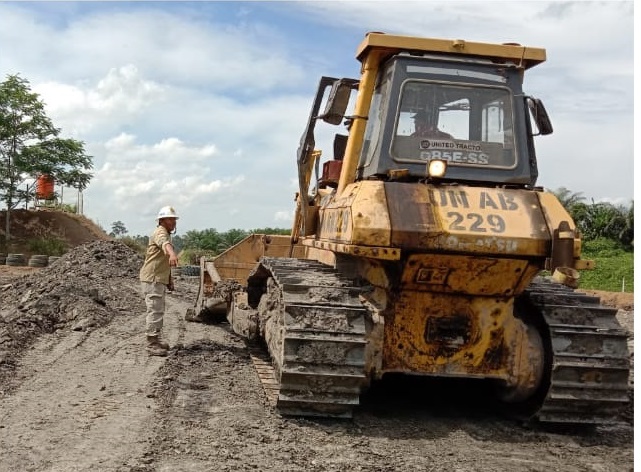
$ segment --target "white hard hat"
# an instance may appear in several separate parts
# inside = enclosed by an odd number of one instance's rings
[[[159,210],[157,218],[158,220],[164,218],[173,218],[177,219],[179,218],[176,213],[175,209],[171,206],[164,206]]]

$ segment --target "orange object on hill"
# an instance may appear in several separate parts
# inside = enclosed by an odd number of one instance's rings
[[[50,200],[54,198],[54,179],[51,175],[43,174],[38,177],[36,183],[36,197],[39,199]]]

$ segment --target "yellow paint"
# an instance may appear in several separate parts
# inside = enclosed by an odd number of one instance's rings
[[[480,255],[484,254],[535,257],[544,258],[548,256],[551,240],[548,224],[554,221],[542,210],[536,192],[502,189],[490,189],[462,186],[444,186],[414,185],[405,195],[408,201],[399,205],[398,210],[390,210],[384,181],[363,181],[348,186],[342,197],[331,201],[319,210],[320,226],[316,243],[305,243],[320,248],[334,249],[351,254],[366,254],[370,257],[390,259],[390,251],[384,251],[380,248],[392,248],[397,251],[418,250],[427,252],[444,251]],[[402,228],[395,226],[394,231],[415,232],[415,245],[411,247],[393,241],[392,216],[402,223]],[[390,211],[398,211],[397,215],[391,215]]]
[[[427,38],[418,38],[378,33],[369,33],[358,47],[356,57],[362,63],[360,80],[349,137],[346,147],[342,170],[337,189],[337,195],[342,196],[347,189],[348,185],[354,182],[360,152],[362,148],[366,126],[366,118],[369,114],[374,88],[381,61],[390,55],[405,51],[419,51],[467,55],[488,58],[496,62],[510,62],[525,69],[536,65],[546,60],[546,53],[544,49],[512,45],[471,42],[460,40],[446,40]]]
[[[319,240],[351,247],[360,247],[361,255],[364,251],[378,253],[383,258],[399,258],[392,255],[387,249],[391,246],[390,242],[391,228],[385,195],[383,182],[361,182],[350,185],[344,195],[332,201],[320,210],[320,221]],[[373,251],[367,251],[366,247],[371,247]],[[385,247],[385,251],[380,249]]]
[[[416,51],[435,52],[453,54],[461,54],[489,58],[496,62],[507,61],[513,62],[525,68],[529,68],[546,61],[546,50],[541,48],[528,47],[512,44],[497,44],[473,42],[459,39],[450,40],[446,39],[420,38],[379,33],[369,33],[358,47],[356,57],[361,61],[374,51],[384,50],[389,54],[394,54],[403,51]]]
[[[346,190],[348,185],[354,182],[360,152],[362,148],[366,126],[366,118],[369,114],[375,83],[379,69],[380,54],[369,54],[363,62],[359,87],[356,99],[352,124],[344,155],[342,168],[337,189],[337,195],[342,197]]]
[[[398,260],[401,254],[401,250],[387,247],[379,247],[352,245],[339,243],[335,243],[327,241],[318,241],[311,238],[306,238],[301,240],[301,244],[313,247],[317,249],[326,250],[338,253],[367,258],[370,258],[386,260]]]
[[[205,273],[215,282],[224,279],[233,279],[241,284],[245,284],[250,271],[254,268],[262,256],[275,257],[304,257],[304,247],[300,245],[291,245],[290,237],[285,235],[274,235],[252,234],[214,258],[208,259],[204,258],[201,263]]]
[[[500,253],[526,256],[544,256],[548,253],[550,235],[535,193],[520,190],[492,189],[462,186],[434,188],[429,189],[431,199],[443,231],[434,242],[435,247],[451,251],[474,253]]]

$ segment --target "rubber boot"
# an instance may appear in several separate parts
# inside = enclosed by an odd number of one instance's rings
[[[149,355],[156,356],[167,356],[169,347],[168,343],[161,342],[159,336],[147,336],[147,351]]]

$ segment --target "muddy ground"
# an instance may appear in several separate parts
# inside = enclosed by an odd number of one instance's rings
[[[281,418],[268,403],[250,359],[249,347],[224,324],[186,323],[183,317],[196,298],[198,278],[185,276],[176,280],[176,291],[169,296],[164,335],[172,346],[169,357],[148,357],[144,349],[144,306],[136,280],[141,257],[119,242],[96,241],[78,247],[44,269],[0,266],[0,471],[349,471],[624,471],[633,470],[633,430],[632,407],[622,413],[620,425],[592,429],[558,428],[518,423],[487,407],[487,392],[483,384],[437,384],[395,377],[366,393],[352,420]],[[633,302],[618,300],[626,308],[619,311],[620,321],[632,332]]]

